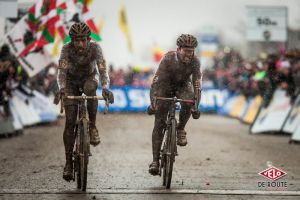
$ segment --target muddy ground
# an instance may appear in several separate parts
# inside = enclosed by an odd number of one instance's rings
[[[0,199],[143,199],[197,199],[201,198],[208,199],[300,199],[300,186],[300,144],[289,144],[290,137],[286,135],[249,135],[249,125],[241,124],[238,120],[212,115],[202,115],[199,120],[190,120],[186,129],[188,133],[188,146],[178,148],[179,155],[176,159],[171,190],[165,190],[161,185],[161,178],[148,175],[148,165],[152,161],[151,144],[151,135],[154,117],[143,114],[114,114],[104,115],[99,113],[97,117],[97,124],[101,137],[101,143],[98,147],[92,148],[92,155],[89,165],[87,193],[82,193],[76,189],[76,182],[67,183],[62,178],[62,173],[64,162],[64,152],[62,136],[65,118],[61,118],[57,123],[26,128],[24,134],[8,138],[0,138]],[[270,164],[285,171],[287,175],[276,182],[285,187],[259,187],[259,183],[264,181],[266,185],[270,181],[257,174],[262,170],[266,169]],[[275,189],[283,192],[274,193]]]

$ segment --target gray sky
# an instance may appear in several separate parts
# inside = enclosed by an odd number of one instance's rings
[[[94,0],[90,7],[91,13],[96,23],[104,18],[104,24],[102,33],[103,42],[101,42],[105,57],[108,63],[113,63],[117,67],[125,67],[129,64],[135,64],[145,66],[158,65],[152,62],[152,48],[156,42],[164,52],[176,49],[175,42],[177,37],[182,33],[191,33],[197,35],[206,30],[213,30],[219,33],[223,42],[228,45],[238,48],[244,52],[246,48],[246,6],[286,6],[288,9],[288,27],[294,29],[300,29],[300,0]],[[122,4],[125,5],[129,27],[131,35],[133,47],[133,54],[128,53],[127,42],[124,35],[119,28],[119,11]],[[19,3],[30,2],[34,2],[34,0],[18,0]],[[3,19],[0,19],[0,25],[3,24]]]

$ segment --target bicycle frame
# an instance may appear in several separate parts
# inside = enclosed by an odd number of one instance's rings
[[[169,107],[168,115],[167,120],[167,126],[163,132],[164,132],[169,129],[167,128],[170,127],[172,119],[175,119],[176,124],[177,124],[176,115],[176,104],[177,102],[181,102],[195,104],[197,100],[190,100],[178,99],[176,96],[171,98],[161,97],[154,97],[154,104],[156,108],[157,99],[158,100],[160,100],[169,102],[172,104]],[[176,147],[176,156],[177,154],[177,145]]]
[[[177,133],[176,126],[177,128],[176,111],[176,103],[179,102],[190,103],[195,104],[195,100],[187,100],[179,99],[176,97],[171,98],[159,97],[154,97],[154,105],[156,108],[156,101],[158,100],[169,101],[170,103],[167,120],[167,125],[165,129],[163,130],[164,136],[161,148],[161,155],[160,157],[161,163],[159,171],[159,175],[161,176],[161,172],[163,167],[163,185],[168,189],[170,188],[172,176],[173,166],[174,161],[175,163],[175,156],[178,156],[176,143]]]
[[[106,100],[102,97],[96,96],[88,96],[82,95],[84,96],[67,96],[64,98],[70,99],[74,99],[79,101],[78,106],[78,111],[76,124],[75,129],[75,149],[73,152],[73,158],[74,172],[73,181],[75,181],[75,177],[77,173],[77,188],[83,190],[81,191],[86,191],[87,181],[87,172],[89,156],[91,156],[90,147],[90,135],[88,134],[89,128],[89,121],[87,117],[86,118],[87,112],[87,99],[96,100]],[[104,114],[108,113],[108,108],[109,104],[107,100],[106,101]],[[63,101],[61,101],[61,111],[63,111]]]
[[[87,96],[83,95],[85,96],[68,96],[65,98],[71,99],[75,99],[79,101],[78,106],[78,114],[75,131],[77,140],[80,137],[77,137],[79,133],[78,130],[79,123],[84,119],[88,121],[89,121],[86,116],[87,112],[87,101],[88,99],[95,100],[105,100],[103,97],[95,96]],[[109,104],[107,100],[106,101],[105,106],[105,110],[104,113],[105,115],[108,111],[108,108]],[[76,152],[79,148],[80,142],[78,141],[76,141]],[[88,149],[89,155],[91,155],[90,148],[90,146],[87,147],[89,147]],[[88,141],[89,139],[89,134],[88,136]]]
[[[154,97],[154,107],[156,107],[157,100],[168,101],[166,102],[171,102],[171,106],[169,106],[168,116],[168,120],[171,119],[175,119],[173,118],[177,119],[175,118],[176,110],[176,103],[179,102],[194,104],[199,100],[195,99],[197,100],[183,99],[178,99],[176,96],[171,98],[161,97]]]

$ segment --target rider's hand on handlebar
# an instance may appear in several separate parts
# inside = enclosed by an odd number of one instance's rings
[[[155,114],[155,110],[150,104],[147,109],[147,113],[148,115],[152,115]]]
[[[191,111],[193,119],[199,119],[201,114],[202,113],[198,110],[193,111],[192,109],[192,113]]]
[[[103,88],[102,93],[102,95],[104,99],[109,101],[110,104],[113,104],[114,102],[114,96],[112,92],[105,88]]]
[[[193,119],[199,119],[201,114],[201,113],[197,106],[196,105],[192,107],[191,112]]]
[[[60,98],[63,99],[66,95],[66,93],[65,88],[61,88],[59,92],[60,94]]]
[[[57,105],[59,104],[59,103],[65,96],[66,95],[65,90],[66,89],[62,88],[55,94],[55,97],[53,103]]]

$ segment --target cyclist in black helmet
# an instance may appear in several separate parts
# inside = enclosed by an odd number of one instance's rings
[[[200,63],[197,57],[195,56],[194,51],[197,46],[197,39],[193,36],[189,34],[182,34],[177,40],[178,50],[169,52],[163,57],[156,72],[151,86],[150,95],[151,104],[148,108],[148,114],[155,114],[155,122],[152,134],[152,143],[153,161],[149,167],[149,173],[153,175],[158,175],[159,169],[159,160],[160,150],[163,138],[163,130],[166,126],[166,121],[168,110],[168,103],[163,101],[158,101],[155,108],[153,104],[153,96],[172,97],[177,96],[178,98],[187,99],[193,99],[196,97],[200,102],[201,90],[201,78]],[[179,122],[177,128],[177,145],[184,147],[187,143],[185,127],[192,113],[193,118],[196,119],[200,117],[200,113],[193,105],[182,103],[181,106],[181,110],[179,116]],[[198,97],[194,96],[198,94]]]
[[[90,42],[90,28],[84,23],[80,22],[72,25],[69,31],[69,34],[71,38],[71,42],[64,45],[61,52],[58,69],[58,78],[59,92],[61,96],[68,95],[72,95],[77,96],[83,93],[89,96],[95,96],[99,81],[99,77],[103,88],[102,93],[104,98],[109,100],[112,104],[114,100],[113,93],[108,90],[109,84],[109,79],[105,62],[100,46],[94,42]],[[72,161],[72,154],[75,140],[74,129],[78,110],[77,105],[77,100],[66,99],[64,102],[66,119],[63,137],[65,149],[66,161],[63,173],[63,177],[67,182],[73,179],[72,169],[73,168]],[[89,128],[90,138],[90,143],[95,146],[99,144],[100,140],[97,129],[95,124],[97,111],[98,101],[96,100],[88,100],[87,107],[90,124]],[[84,90],[80,92],[80,88]]]

